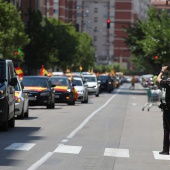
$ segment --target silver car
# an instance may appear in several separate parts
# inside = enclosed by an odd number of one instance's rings
[[[90,75],[90,74],[86,75],[83,75],[83,80],[87,82],[88,88],[87,86],[88,92],[89,93],[95,94],[96,97],[98,97],[100,92],[100,83],[99,83],[95,74]]]
[[[88,103],[88,95],[87,84],[84,84],[82,78],[78,77],[73,77],[72,84],[73,82],[73,85],[76,90],[78,94],[77,101],[80,101],[82,103]]]
[[[23,87],[22,82],[21,83],[18,77],[17,79],[17,85],[15,87],[15,114],[18,118],[23,119],[25,117],[29,117],[29,100],[27,91],[23,90],[24,85]]]

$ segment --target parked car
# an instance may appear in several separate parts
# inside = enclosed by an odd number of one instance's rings
[[[110,93],[113,91],[114,87],[114,81],[110,75],[108,74],[102,74],[98,76],[98,78],[101,82],[101,89],[102,91],[106,91]]]
[[[88,96],[87,83],[83,83],[83,82],[82,78],[78,77],[73,77],[73,78],[72,82],[74,87],[76,90],[78,94],[77,101],[80,101],[82,103],[88,103]]]
[[[53,85],[54,85],[55,95],[55,102],[58,103],[67,103],[69,105],[75,105],[75,101],[77,100],[77,93],[72,85],[72,84],[68,77],[66,76],[54,76],[50,77],[50,80]]]
[[[15,87],[17,83],[17,79],[15,73],[13,64],[12,60],[8,60],[0,59],[0,125],[3,130],[6,131],[8,130],[8,127],[14,127],[15,125],[15,93],[14,87]]]
[[[22,82],[24,86],[24,90],[28,90],[30,92],[28,93],[29,99],[29,106],[46,106],[48,110],[49,109],[54,109],[55,105],[55,94],[54,87],[51,83],[49,79],[49,77],[45,76],[23,76],[23,78]]]
[[[17,80],[17,85],[15,87],[15,116],[16,114],[18,118],[23,119],[25,117],[29,117],[29,102],[28,91],[25,91],[22,82],[21,83],[18,77]]]
[[[92,74],[93,75],[89,74],[90,75],[83,75],[83,80],[87,82],[88,87],[87,87],[89,95],[91,92],[91,94],[95,94],[96,97],[98,97],[100,92],[100,84],[97,79],[96,75]]]

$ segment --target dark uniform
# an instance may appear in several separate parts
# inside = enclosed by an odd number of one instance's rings
[[[160,86],[166,89],[165,99],[166,105],[167,106],[166,109],[163,109],[163,124],[164,134],[163,145],[163,149],[162,153],[160,151],[160,154],[164,154],[164,153],[167,154],[165,153],[169,154],[169,149],[170,141],[169,137],[170,131],[170,79],[166,79],[168,80],[161,80],[160,82]]]

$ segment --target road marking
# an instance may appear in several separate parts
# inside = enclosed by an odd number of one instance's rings
[[[68,142],[69,139],[64,139],[60,142],[64,143]]]
[[[74,137],[76,133],[82,129],[89,121],[92,117],[96,115],[96,114],[110,103],[113,98],[115,98],[116,94],[121,90],[117,90],[119,91],[111,97],[107,102],[98,109],[90,114],[78,127],[67,136],[68,139],[69,137],[69,139]]]
[[[5,150],[22,150],[27,151],[31,149],[35,144],[36,143],[14,143],[5,148]]]
[[[170,155],[162,155],[158,153],[161,151],[153,151],[154,158],[160,160],[170,160]]]
[[[35,170],[36,169],[41,165],[47,160],[49,160],[47,159],[53,155],[53,152],[48,152],[47,154],[43,156],[40,160],[35,163],[30,167],[26,170]]]
[[[82,146],[77,146],[63,145],[59,145],[54,151],[54,152],[59,153],[66,153],[75,154],[79,154],[82,148]]]
[[[135,106],[136,104],[137,103],[133,103],[131,104]]]
[[[75,130],[70,133],[67,137],[68,141],[70,138],[73,138],[75,134],[85,126],[85,124],[87,124],[91,118],[95,115],[101,110],[109,104],[113,98],[115,98],[117,94],[120,90],[120,89],[115,92],[117,93],[113,95],[105,104],[95,111],[90,114]],[[49,159],[52,154],[50,155],[44,160],[44,159],[42,160],[43,157],[29,168],[32,168],[27,170],[35,170],[43,163],[48,159]],[[37,165],[38,166],[33,166],[33,165]],[[57,147],[56,149],[53,151],[56,151]],[[58,145],[61,146],[63,145]]]
[[[127,149],[123,149],[109,148],[105,148],[104,156],[117,157],[125,157],[129,158],[129,150]]]

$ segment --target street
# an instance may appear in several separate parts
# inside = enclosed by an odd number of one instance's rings
[[[7,132],[0,131],[0,170],[85,170],[170,170],[170,156],[160,155],[157,153],[162,150],[163,136],[162,113],[160,109],[156,106],[154,106],[148,111],[147,110],[142,111],[143,105],[147,102],[146,89],[143,88],[140,83],[135,83],[135,90],[129,90],[130,83],[127,83],[114,90],[112,93],[101,93],[99,97],[95,97],[95,95],[89,95],[89,104],[76,103],[75,106],[69,106],[66,104],[55,103],[55,109],[46,109],[46,107],[30,107],[30,117],[22,120],[17,119],[15,128],[11,129]]]

